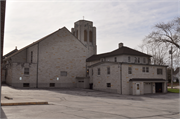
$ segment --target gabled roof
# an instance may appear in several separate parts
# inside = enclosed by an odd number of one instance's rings
[[[10,55],[6,58],[3,60],[6,60],[15,55],[19,53],[25,49],[37,44],[38,43],[42,41],[48,37],[54,34],[60,30],[65,29],[67,30],[67,29],[68,28],[64,27],[60,29],[59,29],[56,31],[38,40],[32,43],[27,46],[25,46],[25,47]],[[70,30],[68,30],[68,31],[69,31]]]
[[[4,54],[3,59],[13,54],[19,50],[15,49],[5,55]]]
[[[85,48],[86,46],[78,39],[65,27],[64,27],[60,29],[59,29],[56,31],[38,40],[34,42],[27,46],[26,46],[23,48],[14,53],[13,53],[3,60],[6,60],[15,55],[19,53],[25,49],[37,44],[38,43],[49,37],[54,34],[61,30],[65,29],[66,30],[73,36],[75,37],[73,38],[76,38]]]
[[[114,56],[123,55],[129,55],[140,56],[149,57],[153,57],[151,56],[146,54],[130,48],[128,47],[123,46],[111,52],[106,53],[97,55],[94,55],[88,58],[87,58],[86,62],[89,62],[99,60],[102,58]]]

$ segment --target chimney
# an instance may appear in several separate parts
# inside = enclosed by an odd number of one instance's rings
[[[17,49],[17,46],[15,46],[15,49]]]
[[[122,48],[123,47],[123,43],[119,43],[119,48]]]

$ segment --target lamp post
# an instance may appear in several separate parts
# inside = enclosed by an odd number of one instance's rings
[[[171,45],[171,51],[170,49],[169,53],[171,56],[171,89],[173,89],[173,60],[172,55],[173,53],[172,49],[173,49]]]

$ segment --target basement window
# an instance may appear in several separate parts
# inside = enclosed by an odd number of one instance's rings
[[[107,87],[111,87],[111,83],[107,83]]]
[[[23,83],[23,87],[29,87],[29,83]]]
[[[50,87],[55,87],[55,83],[50,83]]]

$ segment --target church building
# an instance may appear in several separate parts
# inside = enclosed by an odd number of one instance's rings
[[[152,65],[150,61],[151,56],[127,47],[120,43],[117,49],[111,52],[106,53],[102,54],[97,54],[96,35],[96,27],[93,26],[93,22],[85,20],[80,20],[74,23],[74,28],[71,29],[71,33],[66,27],[64,27],[42,38],[23,48],[19,50],[16,49],[9,53],[4,55],[3,66],[3,80],[9,85],[16,88],[88,88],[96,90],[104,91],[122,94],[127,94],[138,95],[150,93],[167,93],[167,66],[162,66]]]

